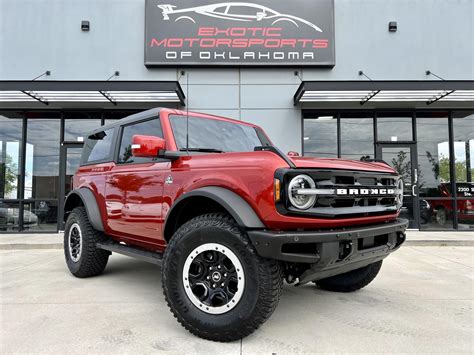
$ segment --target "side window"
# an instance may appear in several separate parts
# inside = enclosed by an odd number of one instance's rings
[[[112,128],[94,134],[94,135],[89,136],[84,145],[82,159],[82,163],[89,163],[97,161],[102,161],[108,159],[111,155],[111,151],[114,129]]]
[[[122,164],[137,163],[150,162],[154,160],[153,158],[149,158],[133,157],[131,149],[132,139],[133,135],[142,135],[155,136],[163,138],[161,126],[159,118],[155,118],[150,120],[149,120],[130,125],[124,126],[123,128],[118,162]]]

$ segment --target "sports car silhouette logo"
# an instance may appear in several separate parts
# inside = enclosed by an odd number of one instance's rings
[[[301,26],[308,26],[319,32],[323,32],[318,26],[304,19],[288,14],[283,14],[264,6],[252,3],[236,2],[231,2],[227,3],[220,3],[181,9],[177,9],[174,5],[167,4],[157,5],[162,10],[163,20],[174,20],[174,22],[188,21],[196,24],[196,17],[201,15],[219,19],[244,22],[258,22],[264,24],[274,25],[290,24],[298,28]]]

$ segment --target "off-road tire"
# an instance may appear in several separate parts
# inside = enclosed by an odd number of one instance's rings
[[[366,286],[375,279],[381,268],[382,264],[382,260],[359,269],[354,270],[346,273],[323,279],[315,281],[319,288],[329,291],[338,292],[352,292],[360,289]]]
[[[279,301],[283,284],[283,278],[280,264],[276,261],[260,257],[254,249],[245,232],[240,229],[232,218],[225,214],[215,213],[198,216],[183,224],[175,233],[169,243],[164,255],[162,271],[162,281],[165,298],[171,311],[182,326],[195,335],[202,338],[215,341],[228,342],[240,339],[252,333],[264,322],[268,319],[275,309]],[[207,243],[219,243],[232,251],[238,258],[242,266],[245,277],[245,283],[241,299],[231,310],[221,314],[208,314],[193,304],[185,291],[183,280],[183,271],[185,260],[195,248]]]
[[[107,264],[110,252],[96,248],[96,243],[102,241],[106,238],[103,233],[94,229],[90,222],[84,207],[76,207],[70,214],[66,222],[64,236],[64,252],[67,265],[71,273],[78,278],[84,278],[98,275],[103,272]],[[81,254],[77,261],[74,261],[71,257],[69,249],[69,234],[70,230],[73,225],[78,225],[82,236],[82,247]]]

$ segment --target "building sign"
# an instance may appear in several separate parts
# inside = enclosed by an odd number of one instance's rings
[[[457,183],[456,186],[458,196],[467,197],[474,197],[474,183]]]
[[[217,2],[198,0],[147,0],[145,10],[145,66],[177,65],[240,66],[316,66],[331,67],[335,65],[334,20],[334,0],[256,0],[252,2]]]

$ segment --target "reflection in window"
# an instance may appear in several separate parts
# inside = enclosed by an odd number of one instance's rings
[[[458,219],[458,225],[460,229],[469,229],[474,228],[474,183],[473,179],[474,173],[474,113],[467,111],[453,112],[454,149],[456,184]]]
[[[125,126],[123,129],[122,138],[120,147],[119,160],[120,163],[130,163],[149,162],[153,160],[152,158],[148,158],[136,157],[132,156],[132,151],[131,147],[132,143],[132,139],[134,135],[143,135],[154,136],[158,137],[163,138],[163,136],[159,118],[158,118],[131,125]]]
[[[420,230],[440,230],[453,229],[453,218],[454,214],[453,203],[454,201],[451,199],[420,199]]]
[[[59,163],[59,141],[60,121],[56,119],[29,119],[27,126],[27,132],[25,178],[24,198],[58,198]]]
[[[0,114],[0,194],[0,198],[11,199],[15,199],[19,198],[19,190],[18,190],[20,174],[21,141],[22,131],[22,120],[17,118],[9,118],[16,115],[7,114],[9,115],[7,116]]]
[[[110,158],[111,154],[111,150],[114,131],[114,128],[112,128],[104,131],[98,132],[88,137],[85,143],[83,148],[82,159],[83,162],[91,162],[102,161]]]
[[[419,175],[419,185],[420,196],[433,197],[452,197],[449,187],[450,177],[450,163],[449,148],[448,121],[447,117],[433,117],[429,114],[418,115],[417,120],[418,161]]]
[[[466,182],[473,183],[474,167],[474,114],[470,112],[458,112],[453,115],[454,143],[455,162],[456,170],[456,182]]]
[[[64,130],[64,141],[84,141],[88,133],[101,126],[100,115],[98,119],[81,119],[84,114],[82,113],[65,113],[64,116],[68,118],[65,119]],[[74,116],[79,116],[77,118]]]
[[[396,113],[379,113],[377,120],[377,137],[378,141],[412,141],[413,138],[412,133],[412,119],[411,114],[401,114],[397,115]]]
[[[170,116],[170,121],[178,149],[182,150],[186,150],[186,134],[188,125],[188,137],[189,149],[213,149],[225,152],[243,152],[254,151],[255,146],[262,146],[262,142],[259,137],[254,127],[242,124],[204,118],[196,117],[189,117],[188,124],[185,116]]]
[[[66,165],[65,188],[65,192],[66,196],[71,190],[72,186],[72,178],[75,173],[79,167],[82,153],[82,147],[70,147],[67,150],[66,161]]]
[[[343,158],[357,160],[374,158],[373,131],[373,118],[344,118],[346,117],[350,117],[350,115],[345,115],[341,117],[341,157]]]
[[[0,232],[10,232],[19,231],[19,221],[20,211],[18,202],[6,202],[0,200]]]
[[[44,199],[46,200],[42,200],[26,203],[23,204],[24,211],[23,214],[23,229],[30,231],[56,231],[57,227],[58,200],[50,200]]]
[[[304,119],[304,144],[303,149],[304,155],[310,156],[329,157],[337,158],[338,154],[337,149],[337,121],[334,117],[329,115],[330,116],[320,116],[316,119]]]

